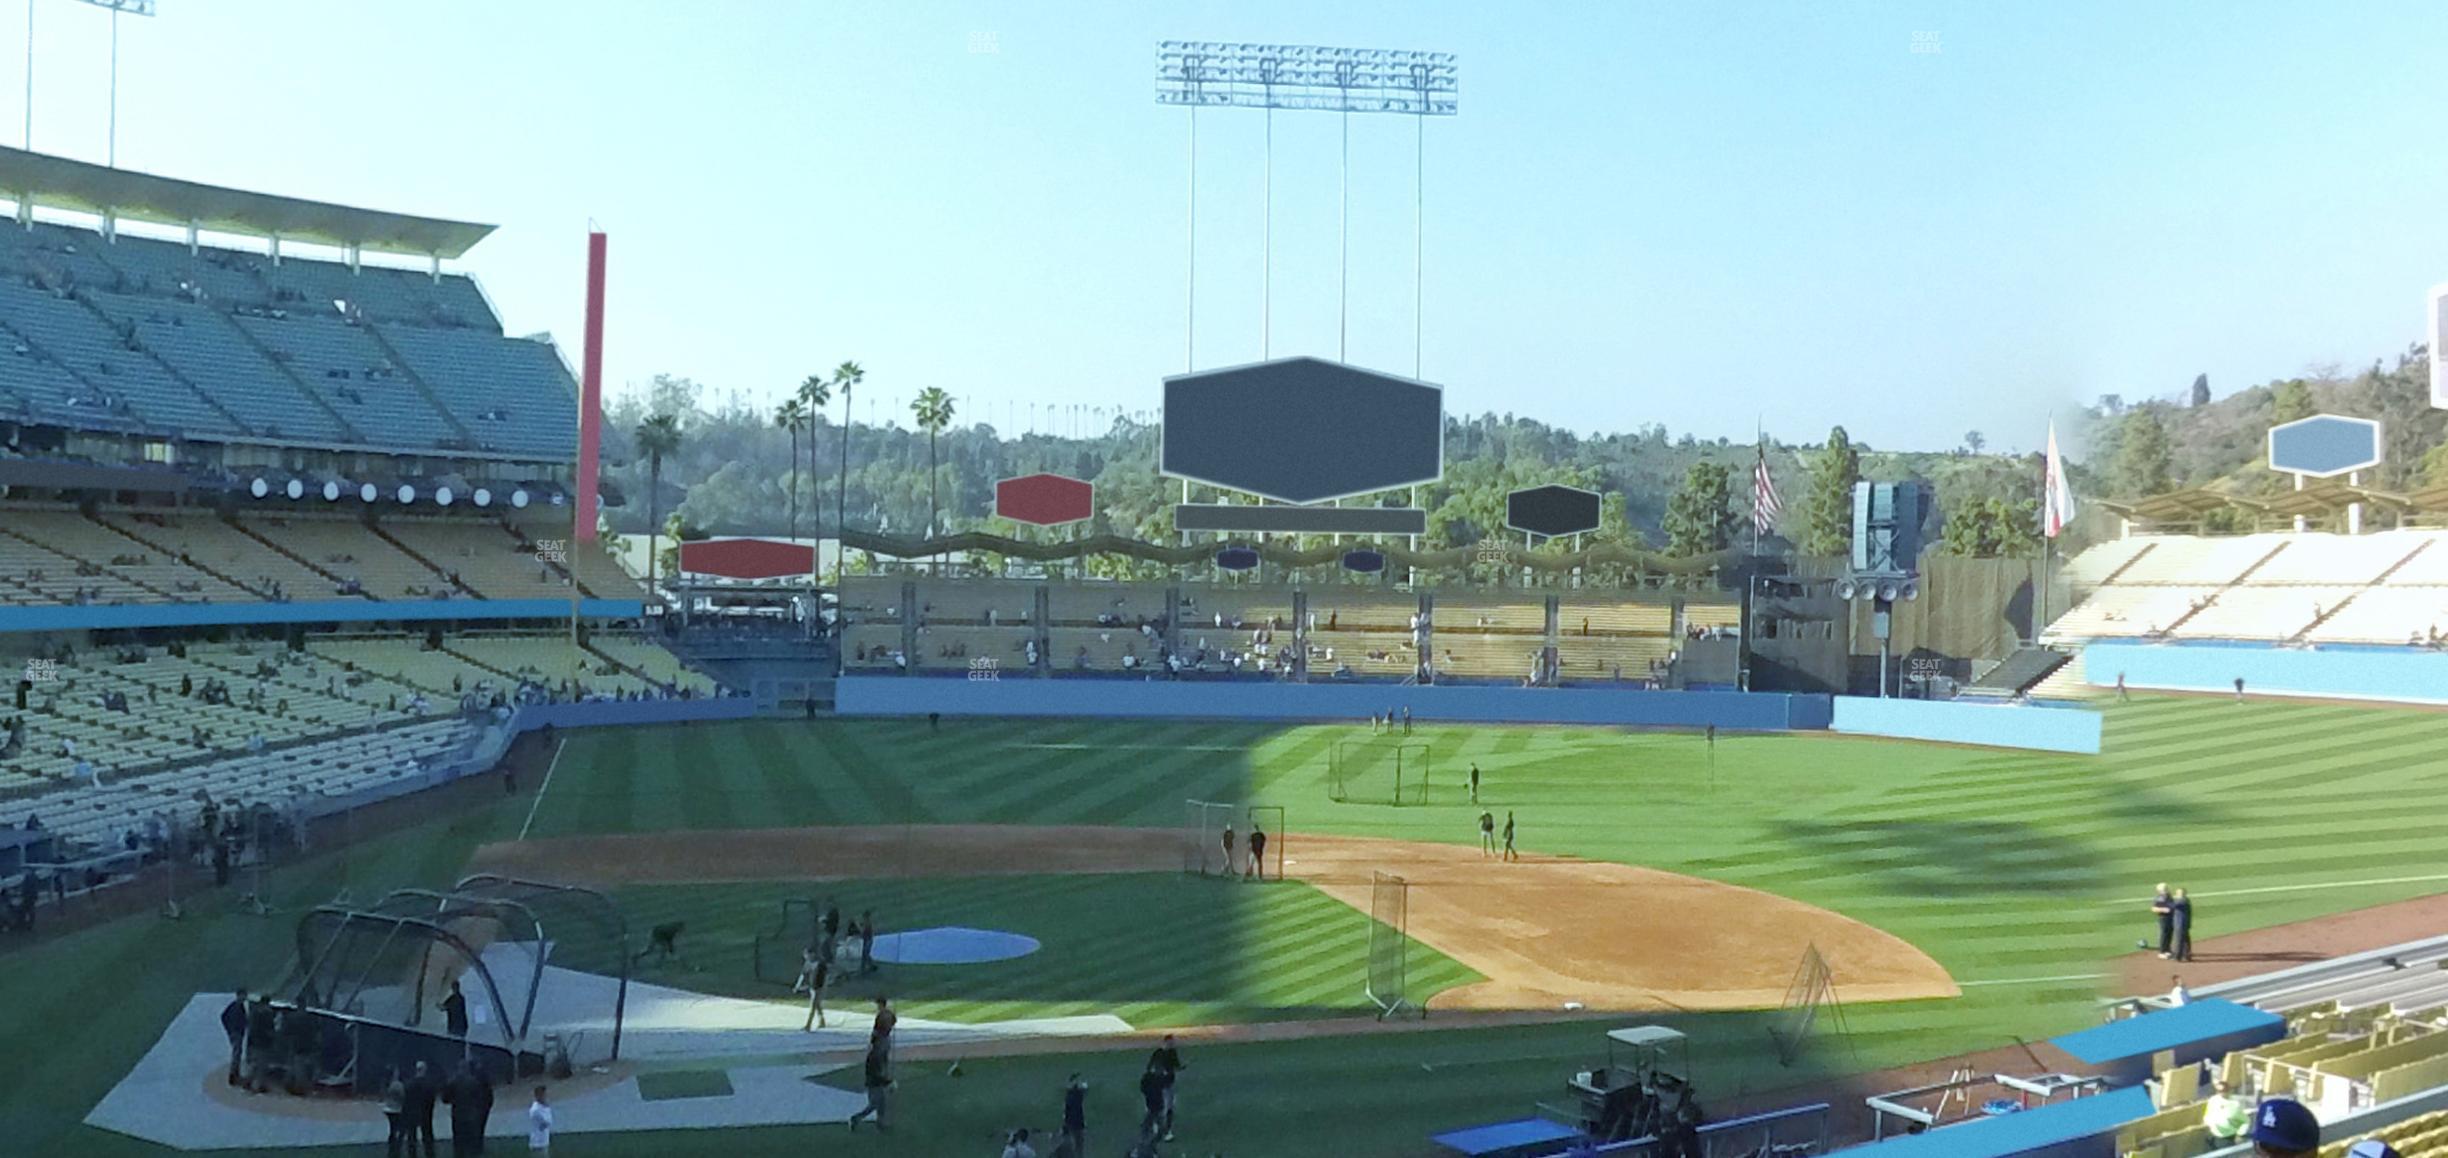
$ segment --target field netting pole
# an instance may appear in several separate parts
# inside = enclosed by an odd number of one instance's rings
[[[1365,996],[1379,1008],[1378,1020],[1388,1019],[1407,1004],[1408,939],[1407,934],[1407,879],[1380,871],[1372,873],[1371,922],[1366,964]]]

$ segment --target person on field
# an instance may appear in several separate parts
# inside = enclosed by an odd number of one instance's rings
[[[879,1132],[889,1132],[886,1118],[889,1093],[893,1083],[890,1074],[889,1050],[881,1037],[871,1042],[864,1061],[862,1082],[867,1101],[865,1106],[851,1116],[848,1122],[851,1131],[855,1132],[860,1121],[872,1117]]]
[[[460,982],[454,978],[450,984],[448,995],[437,1006],[445,1015],[447,1032],[453,1037],[464,1041],[469,1031],[469,1021],[466,999]]]
[[[486,1132],[494,1101],[493,1089],[481,1061],[470,1060],[462,1063],[442,1090],[441,1099],[450,1106],[453,1153],[460,1158],[484,1154]]]
[[[1141,1144],[1153,1143],[1162,1135],[1165,1115],[1167,1079],[1152,1058],[1145,1068],[1139,1081],[1139,1089],[1143,1099],[1144,1113],[1138,1132]]]
[[[1469,783],[1470,801],[1477,804],[1480,799],[1481,771],[1478,765],[1474,763],[1469,768]]]
[[[414,1144],[409,1135],[405,1112],[406,1086],[394,1069],[382,1095],[381,1108],[387,1122],[387,1134],[385,1146],[386,1158],[402,1158],[403,1152],[414,1154]]]
[[[2172,893],[2170,903],[2173,938],[2173,959],[2180,962],[2192,961],[2192,934],[2194,915],[2193,904],[2185,889],[2179,888]]]
[[[222,1010],[220,1022],[231,1048],[226,1084],[234,1086],[242,1084],[242,1067],[250,1023],[248,991],[242,988],[235,991],[234,999]]]
[[[864,910],[859,921],[858,932],[861,948],[861,960],[860,973],[869,974],[876,971],[876,962],[874,956],[874,943],[876,936],[875,920],[871,910]]]
[[[538,1085],[534,1088],[531,1104],[527,1112],[529,1127],[529,1147],[532,1154],[549,1155],[555,1119],[554,1111],[549,1104],[546,1087]]]
[[[436,1150],[434,1124],[435,1105],[439,1094],[439,1088],[426,1062],[419,1061],[405,1086],[402,1106],[403,1132],[408,1139],[410,1152],[428,1158],[435,1158]]]
[[[1085,1131],[1085,1111],[1084,1107],[1087,1084],[1079,1073],[1075,1072],[1070,1075],[1065,1087],[1062,1126],[1056,1150],[1057,1154],[1067,1154],[1072,1158],[1086,1158]]]
[[[1174,1141],[1174,1120],[1176,1105],[1176,1088],[1179,1072],[1185,1068],[1174,1034],[1167,1034],[1150,1056],[1149,1069],[1161,1075],[1161,1129],[1159,1141]]]
[[[1513,812],[1510,809],[1503,827],[1503,842],[1502,859],[1506,861],[1518,861],[1519,857],[1515,847],[1516,826]]]
[[[1264,853],[1268,838],[1263,829],[1253,827],[1249,835],[1248,846],[1248,875],[1249,879],[1264,880]]]
[[[1238,863],[1235,858],[1237,841],[1235,832],[1231,825],[1227,823],[1222,830],[1221,842],[1224,859],[1224,872],[1228,877],[1237,871]]]
[[[802,970],[794,987],[794,992],[803,990],[808,994],[809,1008],[803,1031],[826,1027],[825,1015],[822,1003],[822,991],[829,980],[831,962],[812,947],[803,952]]]
[[[1495,823],[1491,812],[1483,811],[1479,819],[1479,828],[1482,841],[1482,858],[1496,854],[1495,833]]]
[[[2156,922],[2158,930],[2157,952],[2163,960],[2172,956],[2174,921],[2170,886],[2164,882],[2157,885],[2150,906],[2150,910]],[[2148,948],[2150,943],[2144,942],[2142,947]]]

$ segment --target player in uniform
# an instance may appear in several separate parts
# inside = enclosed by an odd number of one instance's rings
[[[1253,827],[1249,837],[1248,877],[1264,881],[1264,853],[1267,837],[1262,829]]]
[[[809,998],[809,1010],[807,1022],[803,1026],[803,1031],[826,1025],[824,1011],[821,1001],[822,990],[829,981],[831,960],[812,946],[803,953],[802,969],[793,992],[805,991]]]
[[[1224,859],[1224,873],[1228,876],[1234,875],[1238,869],[1236,858],[1236,833],[1229,823],[1222,830],[1221,842]]]
[[[1495,854],[1494,821],[1491,812],[1483,811],[1479,821],[1479,829],[1482,839],[1482,858]]]
[[[1515,825],[1514,814],[1509,810],[1503,829],[1503,848],[1502,859],[1506,861],[1515,861],[1519,859],[1515,846]]]

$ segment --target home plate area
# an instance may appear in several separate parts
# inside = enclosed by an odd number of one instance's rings
[[[843,1122],[864,1103],[863,1095],[812,1080],[853,1063],[813,1062],[814,1055],[854,1056],[866,1043],[872,1019],[864,1008],[829,1013],[829,1028],[805,1033],[803,1005],[721,997],[632,980],[628,986],[619,1060],[552,1084],[558,1132],[572,1134]],[[229,1051],[217,1019],[229,995],[213,993],[193,997],[144,1057],[87,1115],[86,1124],[184,1151],[378,1145],[386,1138],[386,1124],[375,1100],[250,1095],[224,1084]],[[912,1045],[1127,1033],[1131,1024],[1111,1014],[962,1024],[901,1017],[895,1041]],[[547,965],[535,1019],[565,1035],[608,1035],[617,979]],[[906,933],[913,962],[990,960],[1035,950],[1032,939],[981,930],[939,929]],[[524,1139],[524,1086],[499,1087],[488,1137]],[[492,946],[484,954],[488,964],[510,965],[505,946]],[[879,960],[890,960],[886,937],[877,942]]]

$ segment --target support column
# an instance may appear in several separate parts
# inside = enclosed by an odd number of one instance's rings
[[[1535,673],[1535,681],[1544,687],[1559,683],[1558,657],[1560,648],[1561,618],[1560,596],[1550,595],[1544,599],[1544,627],[1538,669]]]
[[[1292,623],[1294,635],[1293,679],[1298,682],[1309,682],[1308,615],[1308,593],[1302,589],[1295,589],[1292,593]]]
[[[899,587],[899,601],[902,613],[900,650],[908,663],[896,673],[904,676],[914,674],[920,662],[918,627],[923,613],[915,582],[904,580]]]

